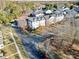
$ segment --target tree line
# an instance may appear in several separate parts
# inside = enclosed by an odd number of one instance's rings
[[[35,8],[35,4],[32,2],[16,2],[6,1],[5,3],[5,7],[4,8],[0,10],[0,23],[3,24],[8,24],[13,20],[19,17],[24,13],[26,12],[24,11],[30,10],[34,10]],[[52,4],[49,3],[45,4],[45,9],[53,9],[51,8],[56,9],[58,8],[57,4]],[[72,3],[71,5],[65,4],[65,6],[68,6],[71,10],[74,6]],[[78,1],[77,3],[74,3],[78,5],[79,5]],[[2,5],[1,6],[2,8]]]
[[[29,10],[27,9],[32,10],[34,8],[34,4],[31,2],[25,3],[27,2],[23,3],[13,2],[7,1],[5,7],[6,8],[1,9],[0,12],[0,23],[3,24],[8,24],[15,19],[19,17],[24,13],[25,13],[25,11]]]

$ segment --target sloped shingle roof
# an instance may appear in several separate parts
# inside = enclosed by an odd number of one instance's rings
[[[79,13],[79,6],[74,9],[74,10]]]

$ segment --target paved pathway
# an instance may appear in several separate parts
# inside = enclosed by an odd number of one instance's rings
[[[10,32],[12,38],[16,47],[16,49],[19,55],[20,59],[24,59],[23,58],[20,51],[18,46],[13,35],[14,34]]]

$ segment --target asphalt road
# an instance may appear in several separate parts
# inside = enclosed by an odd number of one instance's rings
[[[37,48],[37,44],[43,40],[43,38],[42,37],[38,35],[34,35],[30,34],[31,35],[26,35],[20,31],[20,30],[15,28],[16,31],[18,35],[21,39],[26,50],[27,54],[28,54],[30,59],[45,59],[44,54],[40,52]]]

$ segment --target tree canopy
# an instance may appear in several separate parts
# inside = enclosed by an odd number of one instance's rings
[[[0,11],[0,23],[3,24],[7,24],[9,21],[7,17],[6,12],[2,11]]]
[[[46,4],[45,7],[47,9],[52,9],[53,5],[51,4]]]
[[[13,2],[7,1],[6,3],[6,7],[1,11],[0,12],[0,23],[4,24],[2,23],[6,24],[10,22],[14,19],[16,19],[22,15],[24,12],[25,14],[25,10],[26,12],[28,8],[30,10],[34,9],[34,4],[31,2],[25,3],[27,2],[21,3]]]

